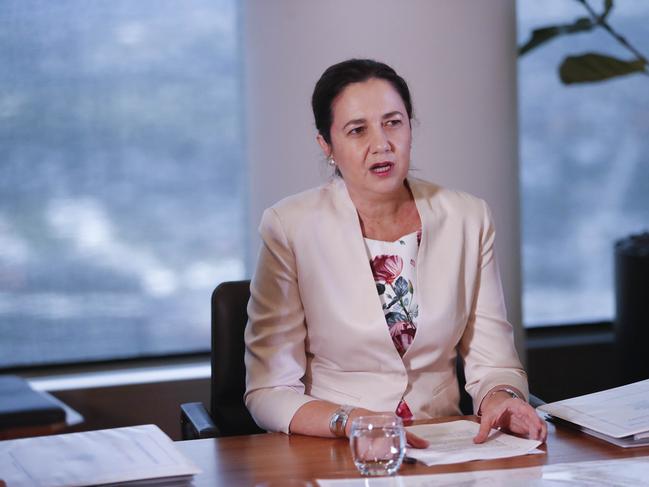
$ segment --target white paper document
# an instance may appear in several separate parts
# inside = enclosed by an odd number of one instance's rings
[[[138,426],[4,441],[0,441],[0,478],[9,486],[69,487],[140,481],[155,479],[159,482],[187,479],[201,471],[174,446],[170,438],[154,425]]]
[[[319,487],[448,487],[460,485],[464,487],[478,486],[501,487],[600,487],[604,486],[633,487],[647,484],[647,471],[649,471],[649,456],[628,459],[595,461],[560,464],[538,467],[478,471],[455,473],[388,477],[344,479],[317,479]]]
[[[637,439],[642,439],[644,433],[649,432],[649,379],[620,387],[540,406],[536,409],[562,419],[615,438],[621,438],[633,435],[638,435]]]
[[[429,446],[425,449],[408,448],[407,455],[420,461],[429,466],[433,465],[457,463],[474,460],[493,459],[511,457],[530,453],[540,445],[540,441],[519,438],[496,430],[492,430],[488,439],[483,444],[475,444],[472,439],[477,435],[480,425],[474,422],[465,420],[444,423],[409,426],[407,430],[429,441]]]

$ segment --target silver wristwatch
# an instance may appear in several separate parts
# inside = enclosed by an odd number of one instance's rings
[[[498,392],[504,392],[510,395],[511,398],[518,399],[522,399],[517,392],[511,388],[507,387],[499,387],[489,392],[482,400],[483,403],[485,399],[489,398]],[[483,416],[481,410],[482,405],[481,403],[480,410],[475,414],[479,417]]]
[[[511,398],[520,399],[520,397],[517,392],[512,389],[508,387],[502,387],[496,389],[490,393],[490,396],[497,392],[504,392],[510,395]]]
[[[337,437],[342,437],[346,436],[345,431],[349,416],[354,407],[349,405],[342,405],[333,413],[330,419],[329,424],[329,428],[332,434]]]

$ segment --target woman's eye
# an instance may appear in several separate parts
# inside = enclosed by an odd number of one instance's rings
[[[388,120],[386,123],[387,126],[397,126],[401,124],[403,122],[399,119],[396,119],[392,120]]]

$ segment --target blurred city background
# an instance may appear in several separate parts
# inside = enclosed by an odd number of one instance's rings
[[[235,0],[80,0],[34,1],[6,0],[0,3],[0,352],[0,366],[129,357],[209,349],[209,299],[212,288],[222,280],[243,277],[244,167],[241,148],[237,6]]]

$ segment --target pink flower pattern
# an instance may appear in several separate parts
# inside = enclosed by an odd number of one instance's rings
[[[400,356],[404,355],[412,343],[416,333],[416,324],[415,319],[418,314],[418,307],[413,301],[414,291],[413,282],[403,275],[404,267],[403,259],[398,255],[392,254],[388,255],[383,254],[374,256],[370,261],[370,265],[378,293],[383,303],[383,308],[392,341]],[[403,398],[394,412],[405,420],[411,420],[414,416]],[[416,235],[417,247],[421,241],[421,228]],[[416,263],[414,259],[409,259],[410,268],[416,268]],[[397,242],[405,246],[405,237]]]
[[[403,260],[397,255],[379,255],[372,259],[370,263],[372,270],[375,282],[379,282],[383,281],[387,284],[392,284],[401,274],[403,267]]]

